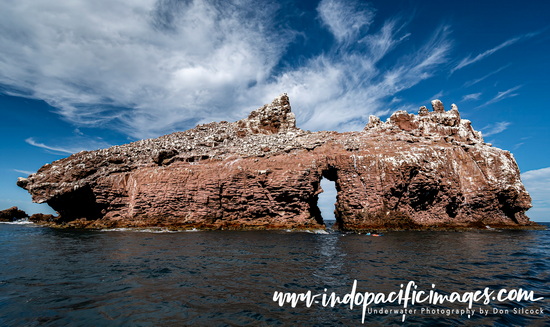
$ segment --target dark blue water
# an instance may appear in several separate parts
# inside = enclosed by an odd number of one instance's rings
[[[532,290],[536,296],[545,298],[536,302],[496,302],[488,305],[474,304],[474,308],[509,310],[509,313],[467,316],[456,314],[415,314],[406,316],[405,323],[400,314],[366,314],[365,325],[431,325],[454,326],[458,325],[541,326],[550,323],[550,231],[396,232],[379,236],[274,232],[241,232],[227,231],[160,233],[120,231],[76,231],[58,230],[27,225],[0,224],[0,326],[226,326],[302,325],[311,326],[361,325],[361,309],[338,305],[333,308],[314,305],[308,308],[301,302],[294,309],[288,305],[281,307],[272,300],[274,291],[323,293],[325,289],[345,296],[356,279],[359,292],[390,292],[399,290],[401,284],[413,281],[422,289],[429,290],[434,283],[437,291],[444,293],[506,288]],[[513,314],[513,308],[543,308],[543,314]],[[417,305],[412,308],[462,308],[466,305]],[[397,304],[374,307],[399,308]]]

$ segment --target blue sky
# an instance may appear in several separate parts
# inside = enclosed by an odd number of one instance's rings
[[[500,1],[253,1],[243,0],[221,1],[132,0],[122,1],[66,1],[9,0],[0,2],[0,106],[1,114],[0,208],[18,205],[29,212],[50,212],[47,207],[30,203],[30,195],[15,185],[16,178],[34,172],[43,165],[78,151],[95,149],[192,128],[198,123],[238,119],[284,92],[289,94],[299,127],[311,130],[361,130],[372,113],[385,118],[396,109],[414,112],[434,98],[440,98],[447,107],[456,102],[463,118],[472,120],[474,128],[483,132],[486,141],[513,153],[521,169],[524,182],[534,201],[528,214],[534,221],[550,221],[550,196],[549,105],[550,2]]]

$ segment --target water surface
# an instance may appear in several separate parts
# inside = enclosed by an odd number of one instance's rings
[[[504,288],[520,288],[533,291],[545,300],[534,303],[497,302],[481,307],[507,309],[510,314],[466,315],[422,314],[408,315],[403,324],[401,315],[367,314],[365,325],[416,325],[437,324],[445,326],[468,325],[528,325],[541,326],[549,321],[550,300],[550,231],[398,232],[388,233],[381,237],[335,233],[326,234],[252,231],[248,232],[214,231],[166,233],[125,231],[81,231],[59,230],[28,225],[0,224],[0,326],[150,326],[169,325],[220,326],[304,325],[312,326],[361,325],[361,309],[351,309],[343,305],[332,308],[315,305],[309,308],[300,303],[295,308],[278,306],[272,299],[274,291],[323,293],[325,289],[343,295],[349,292],[355,279],[358,284],[358,292],[397,292],[401,284],[411,280],[427,291],[433,283],[441,293]],[[513,308],[540,308],[546,309],[544,314],[512,314]],[[442,305],[431,308],[447,308],[464,306]],[[380,305],[376,307],[400,307]]]

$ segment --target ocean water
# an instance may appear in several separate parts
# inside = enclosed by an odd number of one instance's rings
[[[303,326],[360,326],[364,317],[364,326],[418,326],[429,325],[452,326],[542,326],[550,324],[550,231],[391,232],[379,237],[358,234],[256,231],[244,232],[229,231],[167,232],[156,230],[71,231],[50,229],[29,224],[0,224],[0,326]],[[473,315],[445,311],[469,307],[467,303],[409,304],[408,308],[418,310],[412,314],[362,312],[362,306],[357,305],[313,303],[309,308],[304,302],[280,305],[273,300],[274,292],[322,294],[329,300],[332,292],[342,298],[351,291],[355,280],[357,293],[389,293],[401,290],[412,281],[418,286],[417,290],[434,291],[444,294],[506,289],[509,295],[519,289],[531,291],[538,301],[492,301],[488,304],[473,302]],[[370,309],[398,309],[404,306],[396,303],[369,304]],[[525,313],[516,310],[543,309],[542,313]],[[490,310],[486,315],[479,313],[478,308]]]

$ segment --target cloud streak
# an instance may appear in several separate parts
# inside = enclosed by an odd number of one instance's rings
[[[520,88],[522,87],[522,85],[518,85],[505,91],[498,92],[496,96],[490,100],[479,106],[477,108],[485,107],[486,106],[504,100],[504,99],[517,96],[520,93],[513,93],[516,91]]]
[[[488,125],[483,128],[482,127],[483,135],[485,137],[497,134],[502,132],[506,130],[511,124],[512,123],[504,121],[502,122],[497,122],[493,124]]]
[[[469,94],[463,96],[462,101],[477,100],[479,99],[482,94],[480,91],[479,93],[475,93]]]
[[[478,83],[486,79],[491,76],[496,74],[506,68],[510,66],[510,64],[506,65],[497,69],[497,70],[491,72],[485,75],[480,78],[466,82],[464,85],[465,87],[469,87]]]
[[[49,146],[39,142],[35,141],[34,138],[28,138],[24,140],[27,144],[44,149],[55,152],[59,153],[72,154],[76,152],[79,152],[80,150],[71,149],[67,148],[53,146]]]
[[[535,219],[546,220],[550,211],[550,188],[547,186],[550,185],[550,167],[542,168],[543,169],[532,170],[522,173],[521,177],[525,187],[532,197],[533,208],[528,211],[528,215],[533,215]]]
[[[200,122],[240,119],[245,113],[270,101],[281,92],[288,92],[301,127],[314,130],[325,129],[345,130],[362,128],[369,115],[384,112],[388,98],[434,75],[437,69],[447,61],[451,47],[446,26],[434,27],[435,33],[421,44],[411,44],[406,24],[396,17],[381,22],[375,30],[376,10],[360,3],[323,0],[317,8],[320,25],[333,35],[335,42],[319,54],[308,54],[298,63],[287,63],[285,55],[297,35],[304,32],[276,21],[284,9],[273,5],[258,6],[251,0],[214,1],[128,0],[118,2],[73,0],[37,3],[30,0],[0,3],[0,84],[10,89],[9,94],[44,100],[55,108],[63,118],[78,127],[104,127],[118,130],[135,138],[153,137],[178,130],[186,129]],[[33,145],[61,153],[72,153],[77,148],[49,146],[31,139]],[[388,54],[400,46],[417,50],[389,59]]]
[[[349,41],[355,39],[358,34],[362,31],[366,31],[373,22],[375,15],[375,10],[365,5],[352,1],[322,0],[319,4],[317,10],[322,22],[329,28],[335,39],[339,42]]]
[[[534,33],[529,33],[516,37],[510,39],[500,44],[495,47],[485,51],[472,58],[471,56],[464,58],[451,70],[451,74],[458,70],[482,60],[498,51],[514,44],[522,40],[530,38],[538,34],[540,32],[532,32]]]
[[[447,38],[448,28],[441,25],[419,50],[403,58],[389,68],[382,69],[377,66],[391,51],[403,41],[407,34],[400,31],[404,28],[395,20],[387,20],[380,30],[363,37],[358,36],[362,49],[340,48],[338,53],[317,56],[295,71],[288,72],[277,78],[275,83],[267,85],[268,89],[286,90],[293,98],[293,106],[301,109],[297,114],[298,121],[303,121],[302,127],[314,130],[338,130],[343,131],[362,130],[370,114],[384,114],[389,97],[403,90],[407,89],[432,76],[437,68],[446,61],[451,45]]]
[[[33,174],[34,172],[29,171],[25,170],[13,169],[13,171],[17,172],[22,174],[29,175]]]
[[[111,145],[99,140],[88,140],[81,138],[74,138],[70,140],[71,145],[67,146],[55,146],[47,145],[43,143],[36,141],[32,136],[24,140],[27,144],[50,151],[57,154],[73,154],[82,151],[97,150],[97,149],[109,147]]]

